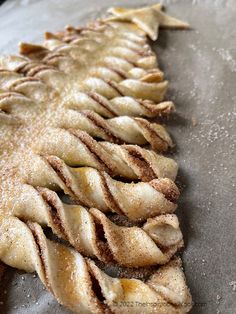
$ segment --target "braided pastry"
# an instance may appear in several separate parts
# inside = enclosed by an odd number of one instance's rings
[[[103,96],[95,92],[91,92],[87,93],[79,93],[75,94],[73,98],[71,98],[71,103],[66,106],[75,109],[82,110],[87,109],[92,110],[97,113],[104,117],[111,118],[117,116],[129,116],[133,117],[137,116],[142,116],[152,118],[158,116],[164,116],[168,115],[175,110],[174,103],[170,101],[166,101],[156,104],[154,102],[146,100],[138,99],[129,96],[119,97],[114,97],[113,99],[109,100]]]
[[[132,220],[141,220],[164,213],[172,213],[177,207],[176,202],[179,196],[179,191],[174,182],[167,178],[159,179],[155,179],[149,182],[126,183],[112,179],[106,172],[87,167],[77,168],[73,168],[68,166],[59,158],[55,156],[47,156],[43,157],[38,155],[30,156],[27,164],[22,169],[22,174],[26,182],[34,186],[48,187],[57,191],[63,191],[86,206],[91,207],[95,207],[104,212],[112,211],[126,216]]]
[[[181,264],[179,260],[173,261],[154,272],[152,276],[145,282],[137,279],[117,278],[112,278],[95,265],[90,259],[86,260],[78,253],[65,245],[54,242],[46,238],[42,230],[38,224],[34,223],[25,224],[16,218],[4,216],[0,216],[0,259],[7,265],[30,272],[37,272],[41,280],[49,291],[54,294],[59,303],[63,304],[76,313],[108,313],[112,311],[114,313],[130,313],[130,304],[132,304],[132,313],[140,313],[140,306],[144,306],[142,313],[186,313],[191,306],[191,298],[185,282],[185,278],[181,269]]]
[[[145,119],[126,116],[117,117],[106,120],[94,112],[89,110],[78,111],[73,109],[79,109],[81,103],[87,104],[94,101],[94,99],[100,101],[101,96],[90,93],[89,95],[84,94],[80,94],[80,105],[78,102],[72,106],[72,109],[65,110],[61,123],[61,126],[68,128],[72,128],[84,130],[92,136],[98,137],[102,139],[120,143],[124,143],[124,142],[132,144],[143,145],[149,143],[151,144],[152,148],[158,151],[166,151],[168,148],[173,146],[172,140],[164,127],[156,123],[151,123]]]
[[[20,93],[36,101],[43,101],[49,98],[49,99],[54,95],[50,89],[42,80],[32,77],[24,77],[21,75],[15,72],[4,69],[0,71],[0,89],[4,92],[13,92]]]
[[[56,193],[46,188],[34,188],[28,185],[24,185],[20,193],[17,195],[15,204],[12,210],[12,214],[25,220],[35,221],[42,225],[50,226],[56,235],[68,241],[81,253],[91,257],[96,257],[102,261],[107,262],[115,262],[122,266],[133,267],[147,266],[166,263],[183,244],[182,234],[180,230],[177,217],[173,214],[161,215],[157,217],[148,219],[146,223],[140,227],[134,226],[118,225],[105,216],[102,212],[95,208],[88,210],[81,206],[77,205],[70,205],[62,202]]]
[[[86,166],[93,167],[99,170],[108,172],[112,177],[117,176],[132,179],[140,179],[143,181],[150,181],[155,178],[164,178],[166,177],[175,180],[177,172],[177,166],[176,162],[169,158],[159,155],[152,151],[146,150],[134,145],[119,145],[106,142],[98,142],[89,136],[86,132],[73,130],[67,130],[59,128],[46,128],[43,133],[39,137],[37,141],[34,145],[34,151],[41,154],[51,155],[55,155],[63,159],[67,165],[75,167],[82,166]]]
[[[81,75],[83,79],[83,76],[78,70],[86,66],[81,59],[81,47],[68,44],[68,48],[72,48],[78,50],[77,54],[79,59],[79,62],[74,58],[64,52],[51,52],[42,46],[29,44],[25,43],[21,43],[20,48],[21,53],[28,56],[34,60],[34,56],[36,55],[36,61],[41,53],[45,56],[41,61],[47,65],[52,65],[58,68],[65,73],[69,63],[73,73],[67,73],[69,81],[70,79],[71,75],[76,82],[77,88],[82,91],[88,92],[91,90],[109,99],[121,96],[129,96],[137,98],[146,99],[154,102],[158,102],[162,101],[167,90],[168,82],[162,80],[163,77],[159,69],[146,71],[141,69],[141,73],[137,68],[136,73],[136,78],[124,78],[122,75],[119,82],[117,76],[117,71],[120,73],[127,71],[133,70],[134,66],[132,63],[123,57],[117,57],[116,55],[118,50],[116,46],[110,53],[109,57],[104,57],[102,54],[102,62],[99,62],[99,56],[96,62],[96,66],[90,70],[81,83]],[[116,68],[116,76],[114,79],[114,71],[111,70],[112,66]],[[86,59],[88,56],[87,51],[86,53]],[[141,74],[141,78],[137,76]]]
[[[174,104],[170,101],[165,101],[157,104],[149,100],[145,100],[134,98],[130,96],[121,97],[119,96],[110,100],[94,92],[90,92],[86,94],[79,91],[72,95],[71,94],[70,106],[75,107],[80,110],[87,109],[92,110],[105,117],[110,118],[116,116],[121,116],[125,115],[130,116],[139,116],[150,117],[163,116],[167,115],[175,109]],[[6,70],[13,71],[37,78],[41,80],[48,85],[58,90],[62,87],[62,82],[64,82],[66,78],[64,73],[56,69],[55,67],[42,64],[42,62],[35,62],[20,56],[9,56],[5,57],[0,57],[0,66]],[[149,73],[148,77],[150,78],[153,74]]]
[[[186,28],[188,25],[161,12],[161,5],[136,10],[119,8],[110,9],[112,15],[81,28],[68,27],[63,31],[54,34],[47,31],[43,45],[20,43],[20,56],[0,57],[0,223],[0,261],[10,266],[30,272],[36,271],[47,289],[52,292],[58,301],[76,313],[164,313],[187,313],[191,307],[191,297],[187,288],[179,259],[170,260],[184,243],[178,220],[174,213],[179,192],[174,182],[178,166],[173,160],[138,146],[148,144],[155,150],[162,152],[173,146],[170,136],[162,126],[143,119],[167,115],[174,110],[174,103],[164,100],[168,84],[148,43],[147,38],[156,39],[159,26]],[[131,274],[127,278],[117,275],[110,276],[104,269],[107,265],[120,272],[122,267],[127,267],[123,272]],[[55,241],[49,240],[42,231],[44,226],[51,228]],[[138,269],[143,280],[136,279]],[[152,273],[148,280],[145,272]],[[125,183],[117,179],[129,179]],[[165,266],[155,269],[157,264]]]
[[[97,114],[91,111],[82,111],[78,112],[74,110],[59,108],[56,113],[60,118],[60,119],[53,121],[51,116],[51,123],[59,124],[68,128],[78,128],[86,131],[93,136],[97,136],[103,139],[115,142],[124,142],[134,144],[143,145],[149,142],[155,150],[162,151],[166,151],[169,147],[173,146],[171,138],[163,126],[153,123],[141,118],[136,118],[125,116],[113,118],[106,120]],[[36,115],[42,109],[39,105],[38,100],[40,98],[45,98],[47,94],[47,86],[38,80],[36,81],[38,82],[20,79],[14,80],[16,76],[11,73],[11,80],[8,75],[9,71],[1,71],[0,75],[3,79],[1,88],[6,87],[6,92],[0,94],[0,109],[16,117],[18,117],[23,121],[28,122],[29,115]],[[97,98],[97,96],[90,96],[81,93],[80,101],[88,100],[92,98],[92,103],[94,97]],[[38,84],[45,86],[45,88],[41,89]],[[14,85],[13,92],[9,92],[8,89],[12,89]],[[21,111],[23,107],[25,111]],[[32,100],[27,97],[33,98]],[[10,88],[8,82],[10,82]],[[76,108],[75,104],[73,107]]]
[[[79,110],[88,109],[93,110],[101,115],[109,118],[111,117],[124,115],[133,116],[139,116],[152,117],[168,115],[172,111],[174,110],[174,104],[170,101],[165,101],[157,104],[149,100],[145,100],[134,98],[130,96],[121,97],[119,96],[109,100],[103,96],[91,91],[87,95],[79,91],[72,95],[71,104],[70,106],[76,106]],[[52,66],[50,66],[38,61],[32,61],[27,58],[19,56],[9,56],[5,57],[0,57],[0,66],[6,70],[13,71],[32,77],[38,78],[48,85],[58,90],[62,87],[66,79],[65,73]],[[99,75],[99,73],[105,71],[106,77],[113,72],[113,80],[115,80],[114,76],[114,72],[107,68],[96,68],[92,72],[93,75]],[[140,79],[143,81],[152,81],[155,74],[152,69],[148,71],[151,72],[142,78]],[[140,76],[143,71],[136,68],[131,72],[135,72],[135,77]]]
[[[124,143],[124,142],[132,144],[142,145],[150,143],[153,149],[159,151],[166,151],[170,147],[174,147],[171,139],[164,127],[156,123],[151,123],[144,119],[125,116],[118,117],[105,120],[97,114],[91,111],[83,111],[77,112],[74,110],[67,110],[61,122],[61,126],[67,127],[69,126],[77,129],[78,128],[87,132],[92,136],[100,137],[102,139],[108,140],[113,142]]]
[[[145,219],[161,213],[173,212],[176,207],[175,203],[178,197],[179,193],[177,188],[171,180],[167,179],[155,179],[148,183],[123,183],[112,179],[107,173],[98,171],[91,168],[73,168],[66,166],[62,160],[54,156],[45,158],[35,155],[36,156],[29,155],[29,159],[28,166],[22,164],[22,174],[26,181],[35,186],[46,186],[58,190],[62,190],[83,204],[90,207],[96,206],[101,210],[105,212],[109,210],[126,215],[133,220],[140,219]]]

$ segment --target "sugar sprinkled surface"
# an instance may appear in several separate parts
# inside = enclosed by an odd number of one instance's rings
[[[167,122],[177,144],[174,155],[180,165],[179,181],[184,188],[178,212],[181,218],[184,231],[187,248],[184,254],[184,262],[187,278],[196,304],[191,313],[203,314],[232,312],[235,308],[235,293],[230,283],[234,281],[236,271],[234,253],[231,248],[236,244],[235,233],[235,201],[233,197],[235,193],[235,105],[236,99],[234,94],[235,70],[235,60],[233,49],[232,28],[234,24],[233,13],[235,6],[233,1],[217,0],[212,5],[212,1],[184,1],[169,0],[163,2],[168,5],[168,11],[174,15],[189,21],[195,30],[188,32],[162,32],[157,49],[161,66],[170,81],[169,95],[177,104],[177,114]],[[35,15],[31,15],[31,21],[23,23],[20,19],[14,18],[15,23],[7,27],[2,44],[3,49],[7,52],[16,50],[16,42],[24,36],[24,40],[40,41],[42,37],[42,31],[53,26],[55,30],[69,23],[76,24],[91,16],[98,5],[91,2],[84,10],[78,1],[68,1],[60,7],[53,18],[48,13],[44,14],[41,22],[36,18],[34,31],[29,32],[27,28]],[[58,306],[49,294],[45,292],[37,278],[32,282],[32,276],[24,274],[24,289],[29,289],[30,293],[34,292],[39,304],[27,303],[27,294],[22,290],[21,281],[21,274],[14,274],[8,276],[16,278],[7,289],[9,293],[6,302],[13,304],[14,309],[11,313],[27,313],[26,308],[20,309],[19,304],[30,304],[30,311],[43,310],[53,308],[58,313],[70,313]],[[101,8],[113,4],[113,1],[101,1],[97,15],[101,13]],[[69,2],[81,9],[73,14]],[[192,116],[198,121],[196,126],[192,126]],[[13,301],[17,293],[19,302],[16,306]],[[216,303],[217,295],[222,296],[220,302]],[[8,6],[17,6],[13,0]],[[17,28],[16,23],[22,24],[22,28]],[[200,15],[205,23],[199,23]],[[119,1],[120,6],[123,2],[129,4],[129,1]],[[83,18],[79,21],[78,12]],[[35,8],[30,8],[32,14]],[[17,11],[12,16],[17,17]],[[54,5],[52,0],[50,6]],[[203,257],[206,262],[202,262]]]

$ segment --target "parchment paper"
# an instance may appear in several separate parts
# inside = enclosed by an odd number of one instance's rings
[[[168,13],[187,21],[192,25],[193,31],[161,31],[158,41],[153,45],[157,53],[161,68],[170,82],[168,97],[176,102],[177,113],[172,116],[167,124],[176,143],[174,157],[179,163],[180,168],[178,182],[183,189],[178,211],[185,238],[186,248],[183,256],[185,271],[195,304],[191,313],[199,313],[210,314],[217,313],[232,314],[236,313],[236,230],[235,175],[236,161],[235,146],[236,134],[235,130],[236,100],[235,90],[236,74],[235,20],[236,12],[236,4],[235,0],[199,1],[165,1]],[[0,9],[0,53],[12,53],[17,51],[17,44],[20,40],[36,42],[42,41],[42,35],[45,30],[55,31],[62,28],[67,24],[83,25],[86,20],[93,19],[102,14],[110,5],[120,5],[135,6],[154,3],[156,1],[114,1],[108,0],[26,1],[7,1]],[[9,270],[0,285],[0,313],[8,314],[43,313],[71,313],[60,306],[49,293],[44,290],[42,285],[36,276]]]

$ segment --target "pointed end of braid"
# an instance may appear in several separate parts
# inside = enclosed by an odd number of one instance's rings
[[[45,32],[44,34],[44,38],[45,40],[56,39],[58,40],[60,38],[58,36],[50,32]]]
[[[25,55],[36,52],[40,51],[45,49],[45,48],[39,45],[32,44],[23,42],[20,42],[19,45],[19,52],[24,55]]]

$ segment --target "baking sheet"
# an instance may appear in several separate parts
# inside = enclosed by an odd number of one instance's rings
[[[185,239],[186,247],[183,257],[187,280],[190,287],[195,305],[191,313],[210,314],[215,313],[234,314],[236,310],[236,207],[235,197],[236,157],[235,149],[236,141],[236,105],[235,83],[236,79],[236,30],[235,26],[236,4],[235,0],[198,1],[180,0],[164,1],[167,6],[167,12],[189,22],[194,29],[190,31],[161,31],[159,39],[153,46],[157,53],[160,65],[171,85],[167,96],[176,103],[177,112],[166,122],[176,143],[174,157],[179,163],[180,168],[178,182],[183,190],[177,213],[180,218]],[[0,53],[16,53],[19,40],[38,42],[42,41],[44,30],[55,31],[62,28],[67,24],[82,25],[87,21],[101,15],[111,5],[137,6],[155,3],[155,1],[70,0],[64,1],[28,0],[9,0],[0,7]],[[36,276],[9,270],[0,284],[0,313],[8,314],[43,313],[70,313],[58,304],[50,294],[46,292]]]

